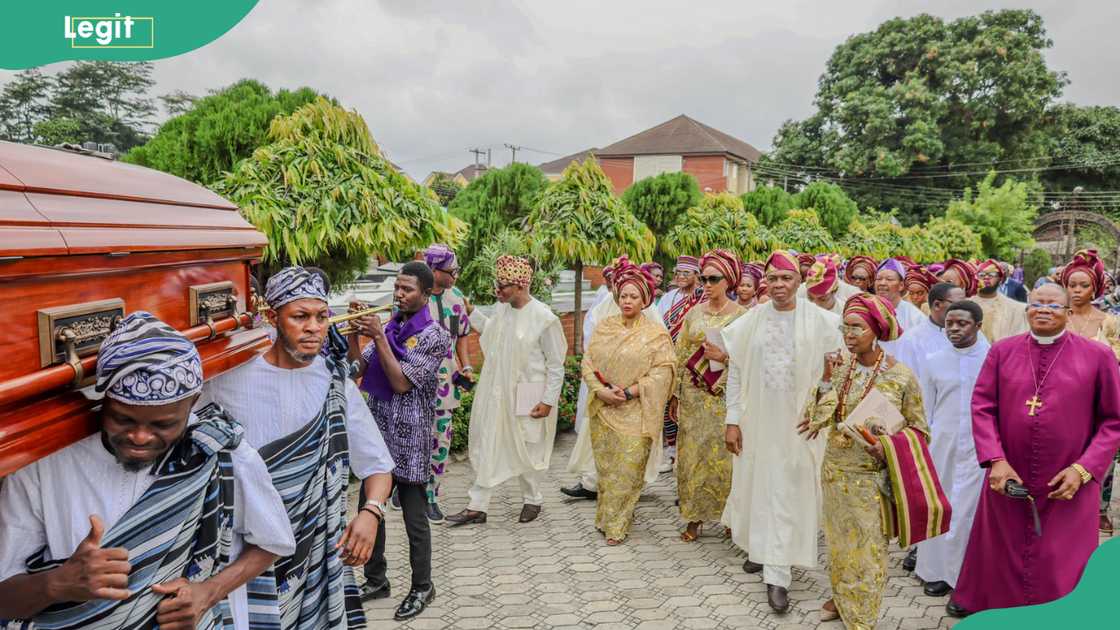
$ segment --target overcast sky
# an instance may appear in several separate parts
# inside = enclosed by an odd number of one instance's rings
[[[216,42],[185,55],[155,62],[158,94],[180,89],[197,95],[245,77],[257,78],[273,88],[306,86],[331,95],[363,115],[377,141],[390,157],[417,180],[432,170],[456,170],[474,161],[468,147],[491,147],[496,166],[510,161],[504,142],[528,147],[517,158],[535,164],[594,146],[601,147],[683,113],[766,150],[781,122],[810,114],[817,80],[833,48],[852,34],[871,30],[887,18],[930,12],[949,19],[991,8],[1029,7],[1042,15],[1054,45],[1047,55],[1051,68],[1067,71],[1072,82],[1063,99],[1083,104],[1120,104],[1120,82],[1115,80],[1114,61],[1120,57],[1120,40],[1114,32],[1120,20],[1120,3],[1113,0],[1023,0],[1016,2],[941,0],[934,2],[870,0],[757,2],[701,0],[525,0],[263,0],[244,20]]]

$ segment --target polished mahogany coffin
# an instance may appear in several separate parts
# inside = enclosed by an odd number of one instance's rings
[[[78,390],[92,383],[98,346],[120,316],[138,310],[148,310],[198,343],[207,379],[253,358],[270,345],[265,331],[251,328],[250,266],[258,261],[267,239],[241,217],[236,206],[205,188],[172,175],[83,152],[0,142],[0,477],[83,437],[96,430],[96,405]]]

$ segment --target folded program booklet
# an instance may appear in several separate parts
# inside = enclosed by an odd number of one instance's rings
[[[857,406],[853,409],[839,426],[840,430],[846,434],[860,439],[866,443],[859,428],[871,430],[875,427],[879,430],[871,432],[892,435],[903,429],[906,423],[905,419],[894,405],[876,389],[872,389]]]

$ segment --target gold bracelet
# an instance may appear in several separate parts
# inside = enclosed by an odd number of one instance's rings
[[[1082,484],[1088,483],[1092,479],[1092,475],[1079,463],[1074,463],[1070,465],[1070,468],[1074,469],[1080,476]]]

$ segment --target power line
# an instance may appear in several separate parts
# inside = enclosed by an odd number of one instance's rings
[[[506,143],[503,145],[511,150],[511,163],[516,163],[516,155],[517,151],[522,149],[525,147],[515,145],[508,143]]]

